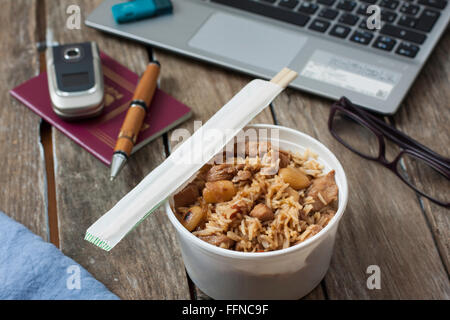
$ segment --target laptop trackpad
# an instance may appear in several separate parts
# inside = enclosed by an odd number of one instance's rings
[[[223,57],[276,72],[289,65],[306,43],[307,37],[286,29],[262,23],[249,19],[222,13],[214,13],[187,44],[193,47]]]

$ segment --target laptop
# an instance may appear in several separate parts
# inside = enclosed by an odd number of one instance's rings
[[[300,76],[292,83],[291,87],[335,100],[344,95],[358,105],[383,114],[394,114],[449,23],[450,7],[447,0],[296,0],[173,0],[173,14],[119,25],[114,21],[111,11],[113,5],[123,1],[105,0],[87,17],[86,22],[88,26],[197,59],[212,63],[257,77],[269,79],[286,66],[298,72]],[[367,9],[368,5],[378,5],[381,10],[381,29],[368,29],[367,24]]]

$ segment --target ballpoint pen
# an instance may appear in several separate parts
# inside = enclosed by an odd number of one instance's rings
[[[154,95],[160,70],[160,65],[158,61],[151,61],[148,65],[137,86],[125,118],[120,131],[118,137],[114,150],[111,166],[111,182],[115,178],[128,159],[135,144],[150,104]]]

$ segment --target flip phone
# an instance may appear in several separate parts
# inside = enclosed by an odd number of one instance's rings
[[[49,91],[53,109],[57,115],[64,119],[70,120],[93,117],[101,113],[103,109],[104,89],[103,75],[98,47],[95,42],[87,42],[50,47],[47,49],[46,56],[48,81]]]

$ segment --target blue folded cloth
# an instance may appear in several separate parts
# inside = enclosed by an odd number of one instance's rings
[[[51,299],[64,300],[119,299],[102,284],[92,277],[87,271],[74,261],[66,256],[57,248],[33,233],[21,224],[13,220],[0,211],[0,300],[42,300]]]

